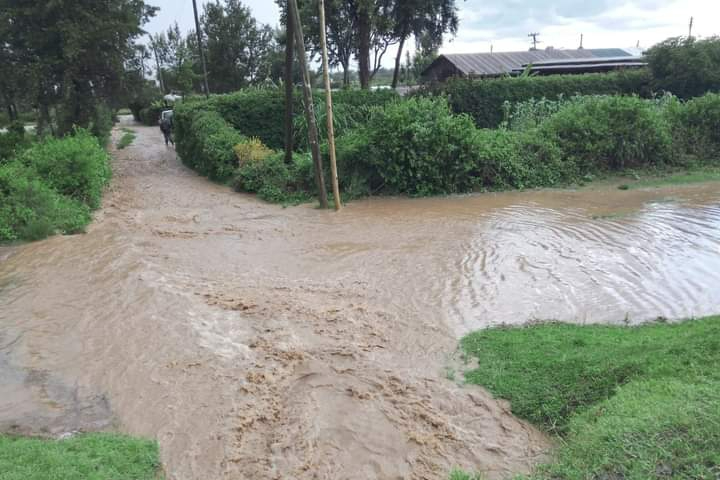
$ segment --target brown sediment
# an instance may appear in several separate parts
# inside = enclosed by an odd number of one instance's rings
[[[340,214],[318,210],[309,205],[284,209],[213,184],[183,167],[155,128],[133,126],[139,135],[131,146],[115,153],[113,183],[89,233],[0,249],[0,377],[5,385],[0,403],[0,429],[55,434],[63,430],[105,428],[113,423],[124,432],[158,438],[166,471],[170,479],[291,478],[408,478],[445,479],[452,466],[483,472],[489,478],[507,478],[530,469],[548,452],[548,438],[511,415],[508,406],[480,389],[455,384],[444,373],[462,333],[497,323],[521,323],[538,317],[572,321],[646,320],[658,315],[673,318],[717,312],[720,301],[720,211],[717,184],[635,191],[542,191],[425,199],[371,199],[352,203]]]

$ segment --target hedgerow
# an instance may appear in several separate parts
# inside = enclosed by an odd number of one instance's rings
[[[555,75],[535,77],[511,77],[495,79],[453,79],[444,84],[430,86],[419,95],[447,96],[452,110],[456,113],[466,113],[472,116],[477,126],[481,128],[496,128],[502,122],[504,113],[503,106],[505,102],[517,102],[541,98],[554,99],[576,95],[621,94],[636,94],[643,97],[651,97],[651,76],[647,70],[642,69],[600,74],[570,75]]]

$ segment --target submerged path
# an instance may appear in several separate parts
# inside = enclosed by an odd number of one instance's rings
[[[674,318],[718,312],[720,302],[720,193],[717,184],[648,191],[552,191],[426,199],[374,199],[352,203],[340,214],[304,206],[282,209],[207,181],[181,165],[156,128],[133,126],[139,135],[130,147],[114,153],[114,177],[103,207],[88,233],[0,249],[0,431],[58,434],[70,430],[115,427],[125,432],[157,438],[169,479],[292,478],[413,478],[444,479],[453,466],[482,471],[489,478],[508,478],[541,460],[550,443],[542,434],[510,415],[508,406],[479,389],[459,386],[449,379],[458,336],[476,327],[546,318],[574,321],[641,321],[661,315]]]

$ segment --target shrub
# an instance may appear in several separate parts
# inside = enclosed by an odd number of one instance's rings
[[[274,152],[266,146],[257,138],[252,138],[236,145],[235,144],[234,151],[238,161],[238,165],[242,167],[244,164],[255,162],[266,160],[265,159]]]
[[[453,79],[444,84],[433,86],[420,95],[447,96],[452,109],[456,113],[466,113],[472,116],[477,126],[483,128],[495,128],[503,121],[503,106],[506,101],[513,102],[544,98],[555,100],[562,96],[608,94],[637,94],[641,96],[651,96],[649,71],[642,69],[599,74],[538,76],[534,77],[511,77],[487,80],[471,79]]]
[[[34,240],[44,238],[57,232],[66,233],[73,233],[81,230],[90,220],[89,208],[75,200],[62,196],[45,183],[34,170],[18,161],[14,161],[0,165],[0,241],[10,241],[19,239]]]
[[[267,201],[280,203],[304,201],[310,197],[307,192],[311,189],[312,175],[312,161],[308,155],[294,154],[293,163],[289,165],[284,162],[284,153],[276,152],[259,161],[243,163],[237,170],[233,180],[233,185],[236,190],[252,193],[257,193],[259,197]]]
[[[163,111],[169,109],[161,100],[157,100],[152,102],[148,107],[142,108],[139,112],[140,121],[144,124],[148,126],[158,126],[160,116]]]
[[[707,94],[701,97],[695,98],[683,104],[677,103],[670,106],[667,111],[670,122],[672,126],[673,140],[681,152],[691,155],[698,161],[720,161],[720,94]]]
[[[101,146],[106,146],[110,138],[110,133],[113,126],[113,115],[111,109],[102,102],[95,107],[88,129],[97,139]]]
[[[21,151],[29,146],[30,142],[28,135],[26,135],[23,124],[19,122],[13,122],[8,129],[7,133],[0,133],[0,164],[4,161],[9,161],[10,159]]]
[[[653,77],[652,84],[655,89],[668,91],[681,98],[689,98],[702,95],[710,91],[720,91],[720,37],[713,37],[701,40],[676,37],[664,41],[649,49],[646,55],[648,65]]]
[[[84,130],[77,130],[74,135],[59,139],[55,138],[49,138],[27,149],[18,156],[18,160],[27,166],[35,170],[41,179],[50,187],[59,193],[83,203],[92,209],[99,208],[103,189],[109,180],[111,175],[107,153],[98,145],[98,140]]]
[[[584,97],[582,101],[574,102],[562,108],[541,126],[541,132],[553,138],[562,150],[564,158],[575,163],[581,172],[593,172],[645,166],[656,166],[666,164],[671,158],[671,142],[668,125],[661,111],[651,103],[635,97],[607,96],[609,97]]]
[[[203,103],[193,103],[176,107],[176,112],[174,116],[176,144],[177,151],[184,163],[191,168],[214,180],[224,182],[231,178],[238,164],[238,160],[233,150],[235,146],[245,141],[246,138],[229,125],[217,112],[203,110]]]
[[[274,149],[284,148],[284,127],[285,101],[283,92],[277,89],[247,89],[230,94],[214,96],[210,102],[210,108],[214,109],[231,125],[245,136],[258,138],[267,146]],[[300,105],[298,101],[296,111],[300,111]]]
[[[333,124],[335,136],[340,137],[346,132],[352,129],[365,124],[369,119],[373,111],[380,107],[373,105],[357,105],[351,104],[339,103],[333,106]],[[295,140],[295,147],[301,150],[309,150],[307,123],[306,115],[297,115],[294,120]],[[318,131],[320,140],[326,139],[328,134],[327,127],[327,112],[325,100],[319,101],[316,98],[315,108]]]
[[[444,99],[412,98],[405,101],[388,104],[385,108],[375,111],[368,122],[367,133],[368,144],[366,162],[375,169],[389,191],[420,195],[452,193],[470,191],[474,182],[470,174],[475,167],[476,149],[476,130],[471,118],[465,115],[453,115]]]

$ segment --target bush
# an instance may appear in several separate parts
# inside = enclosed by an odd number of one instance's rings
[[[17,161],[0,165],[0,241],[10,241],[19,239],[37,240],[58,232],[65,233],[73,233],[81,230],[90,220],[89,208],[75,200],[62,196],[45,183],[33,169]]]
[[[661,110],[651,103],[635,97],[607,96],[609,97],[585,97],[580,101],[574,102],[563,107],[540,126],[540,131],[554,140],[562,150],[564,158],[575,163],[582,173],[613,170],[646,166],[660,166],[668,163],[671,158],[671,138],[668,124],[663,115]]]
[[[265,160],[265,159],[274,152],[266,146],[257,138],[252,138],[236,145],[235,144],[234,151],[238,161],[238,165],[241,167],[246,164]]]
[[[24,125],[20,122],[13,122],[9,127],[7,133],[0,133],[0,164],[4,161],[8,161],[21,151],[30,145],[30,140],[24,129]]]
[[[708,94],[691,100],[683,104],[677,103],[668,108],[668,116],[672,126],[673,140],[681,153],[692,155],[697,162],[720,161],[720,94]]]
[[[230,94],[214,96],[210,102],[210,108],[214,109],[231,125],[245,136],[258,138],[267,146],[274,149],[284,148],[284,127],[285,101],[283,92],[277,89],[247,89]],[[295,111],[299,112],[300,105],[297,101]]]
[[[161,100],[157,100],[152,102],[148,107],[142,108],[139,112],[140,121],[145,125],[150,126],[157,126],[159,123],[159,119],[162,111],[169,109]]]
[[[304,201],[309,198],[308,192],[311,188],[312,177],[312,161],[308,155],[294,154],[293,163],[289,165],[284,162],[284,153],[277,152],[257,161],[244,163],[237,170],[233,180],[233,185],[236,190],[252,193],[257,193],[259,197],[267,201],[280,203]]]
[[[516,102],[544,98],[555,100],[563,96],[607,94],[636,94],[646,97],[651,95],[649,71],[642,69],[599,74],[538,76],[534,77],[519,77],[484,80],[474,79],[453,79],[444,84],[434,86],[420,93],[422,95],[447,96],[452,109],[456,113],[466,113],[472,116],[477,126],[483,128],[495,128],[502,122],[504,113],[503,106],[505,102]]]
[[[453,115],[450,111],[447,102],[442,99],[412,98],[405,101],[392,103],[372,114],[367,127],[367,145],[365,162],[376,170],[388,190],[413,195],[424,195],[466,192],[472,189],[474,181],[470,174],[475,169],[476,149],[476,129],[470,117],[465,115]]]
[[[177,106],[174,118],[176,145],[177,151],[184,163],[200,173],[214,180],[224,182],[231,178],[238,164],[238,160],[233,150],[235,146],[245,141],[246,138],[229,125],[217,112],[204,110],[202,102]]]
[[[110,138],[110,134],[113,126],[113,115],[111,109],[105,104],[101,103],[95,107],[91,121],[89,125],[89,130],[97,139],[101,146],[106,146]]]
[[[655,89],[668,91],[681,98],[687,99],[704,94],[709,91],[720,92],[720,37],[713,37],[701,40],[678,37],[671,38],[652,47],[646,54],[649,68],[652,73],[652,84]]]
[[[35,170],[41,179],[51,188],[60,194],[69,197],[82,203],[92,209],[99,208],[103,189],[109,180],[111,175],[107,154],[99,145],[97,139],[84,130],[77,130],[74,135],[60,139],[50,138],[34,145],[23,152],[18,156],[18,160],[27,166]]]

